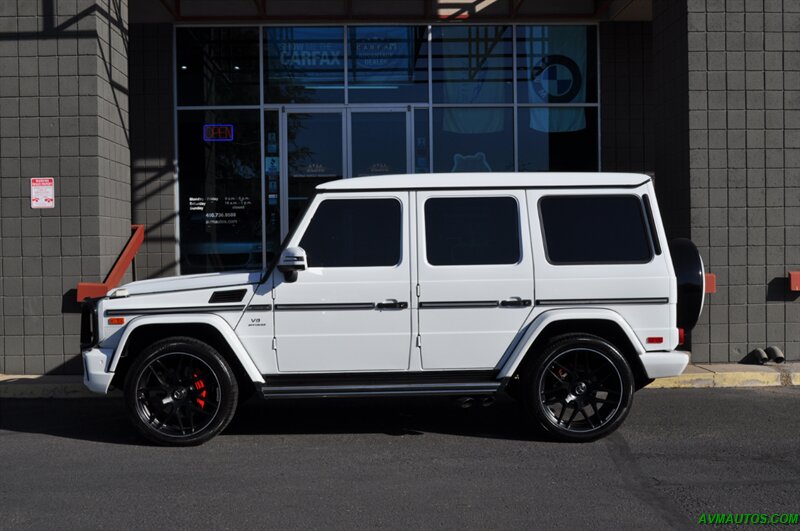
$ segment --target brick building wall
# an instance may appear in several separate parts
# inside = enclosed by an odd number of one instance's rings
[[[102,281],[130,234],[130,193],[127,98],[127,3],[123,0],[5,0],[0,3],[0,231],[0,338],[0,373],[80,372],[79,349],[79,315],[75,312],[75,287],[79,281]],[[55,209],[30,209],[29,179],[35,177],[55,177]]]
[[[142,279],[176,274],[177,218],[175,203],[175,165],[173,103],[173,24],[132,24],[130,30],[130,71],[131,145],[132,223],[146,225],[145,240],[135,261],[137,278]]]
[[[717,293],[709,296],[709,305],[693,337],[693,361],[739,361],[752,349],[775,344],[785,351],[787,359],[800,359],[800,301],[786,289],[786,272],[800,267],[800,125],[800,1],[786,0],[689,0],[687,5],[690,139],[689,164],[691,187],[691,237],[699,245],[708,270],[717,275]]]

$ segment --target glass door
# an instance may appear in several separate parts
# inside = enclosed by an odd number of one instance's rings
[[[349,126],[349,157],[350,169],[349,176],[354,177],[409,173],[411,166],[411,154],[409,150],[409,126],[410,114],[405,108],[371,109],[352,109],[348,110]]]
[[[281,216],[282,236],[286,235],[315,193],[315,187],[322,183],[343,178],[346,174],[344,148],[345,126],[343,109],[287,109],[282,114],[286,156],[282,162],[282,174],[286,179],[283,187]]]

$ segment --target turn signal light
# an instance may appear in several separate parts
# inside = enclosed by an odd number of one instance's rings
[[[122,325],[125,323],[125,319],[122,317],[112,317],[108,319],[108,324],[111,325]]]
[[[663,343],[664,339],[663,337],[648,337],[645,341],[649,344],[659,344]]]

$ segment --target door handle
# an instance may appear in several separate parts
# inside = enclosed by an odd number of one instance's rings
[[[392,299],[376,303],[376,308],[380,310],[387,309],[405,309],[409,306],[407,302],[403,302]]]
[[[516,297],[500,301],[500,307],[526,307],[531,306],[532,301],[529,299],[523,299]]]

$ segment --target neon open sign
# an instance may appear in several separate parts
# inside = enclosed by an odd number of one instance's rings
[[[205,124],[203,127],[203,140],[207,142],[229,142],[234,140],[234,126],[231,124]]]

